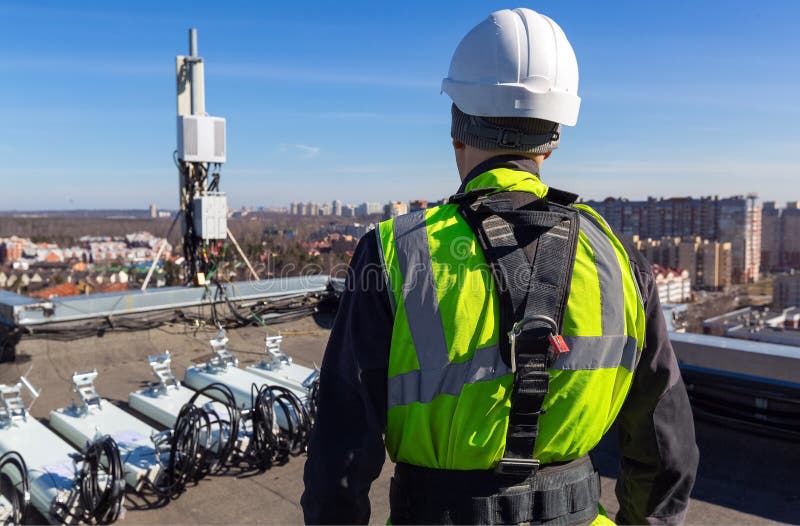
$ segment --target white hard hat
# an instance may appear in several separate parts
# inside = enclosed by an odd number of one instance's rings
[[[443,79],[442,89],[465,114],[492,117],[522,117],[542,119],[570,126],[576,125],[580,103],[578,92],[578,67],[574,52],[562,29],[550,18],[525,8],[495,12],[474,28],[462,39],[452,58],[447,79]]]

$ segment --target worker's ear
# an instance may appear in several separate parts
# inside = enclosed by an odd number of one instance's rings
[[[544,154],[544,159],[548,159],[551,155],[553,151],[553,150],[550,151]]]
[[[452,142],[456,164],[461,180],[467,175],[467,151],[466,144],[453,138]]]

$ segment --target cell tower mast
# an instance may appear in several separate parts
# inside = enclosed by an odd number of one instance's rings
[[[228,235],[227,222],[227,204],[225,194],[219,190],[220,167],[226,160],[226,122],[224,118],[209,116],[205,110],[204,77],[204,61],[198,54],[196,29],[189,29],[189,56],[176,56],[177,106],[177,147],[175,158],[179,171],[179,202],[182,226],[183,246],[187,284],[203,285],[213,268],[216,257],[222,250],[222,244]]]

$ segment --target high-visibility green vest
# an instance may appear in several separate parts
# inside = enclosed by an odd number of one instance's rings
[[[504,454],[513,376],[499,354],[498,299],[490,270],[473,232],[458,212],[457,205],[447,204],[384,221],[376,228],[394,319],[388,370],[388,394],[386,446],[392,460],[430,468],[464,470],[493,468]],[[551,364],[549,392],[544,401],[534,456],[544,464],[575,459],[591,451],[612,424],[627,396],[644,341],[645,317],[642,300],[626,251],[602,218],[586,205],[573,205],[597,219],[597,224],[582,216],[568,302],[562,332],[571,349]],[[481,174],[466,185],[466,191],[496,186],[501,191],[525,191],[544,198],[549,189],[532,173],[501,167]]]

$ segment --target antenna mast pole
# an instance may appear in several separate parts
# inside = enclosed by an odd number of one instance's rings
[[[198,55],[197,30],[189,29],[189,55],[176,57],[178,133],[178,147],[176,157],[179,173],[179,197],[182,225],[185,278],[185,284],[205,285],[207,279],[214,280],[218,266],[223,260],[226,239],[230,237],[254,277],[259,278],[227,227],[227,203],[225,195],[219,190],[220,168],[226,160],[226,123],[224,118],[209,116],[205,110],[204,79],[204,59]]]
[[[208,116],[205,110],[204,77],[204,59],[198,55],[197,29],[191,28],[189,32],[189,55],[176,57],[178,144],[176,159],[179,171],[179,199],[182,229],[185,276],[186,284],[204,285],[208,276],[214,269],[227,233],[227,205],[225,195],[219,191],[219,171],[226,158],[225,119]]]

